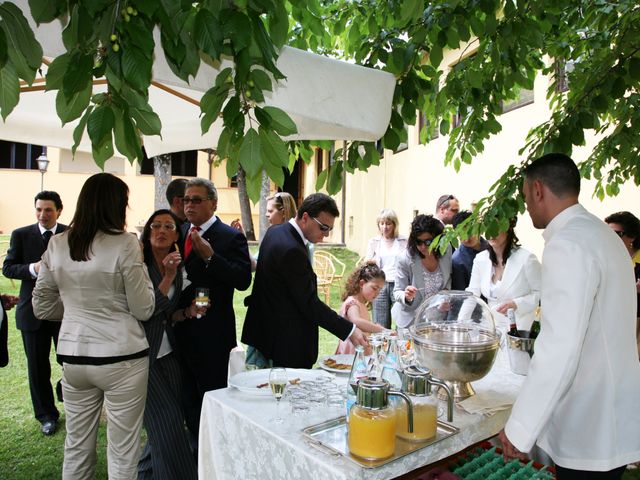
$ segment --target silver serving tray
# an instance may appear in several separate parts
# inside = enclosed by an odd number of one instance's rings
[[[348,430],[345,417],[342,416],[331,420],[305,428],[302,432],[307,442],[311,445],[322,450],[328,450],[330,454],[343,456],[356,464],[365,468],[376,468],[396,460],[411,453],[441,441],[459,432],[458,428],[452,425],[438,421],[436,435],[432,438],[423,442],[412,442],[396,437],[395,452],[391,457],[380,460],[366,460],[353,455],[349,452],[348,443]]]

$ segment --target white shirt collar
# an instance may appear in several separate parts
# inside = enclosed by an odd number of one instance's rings
[[[307,240],[302,231],[300,227],[296,221],[296,217],[289,219],[289,222],[294,228],[298,233],[303,241],[303,242],[306,248],[310,242]]]
[[[200,232],[204,232],[206,231],[216,222],[217,218],[214,214],[208,221],[199,226],[200,230]],[[196,225],[190,224],[190,230]]]
[[[583,206],[578,203],[565,209],[554,217],[547,226],[542,235],[546,243],[569,222],[572,218],[585,212],[586,211]]]
[[[37,224],[41,235],[43,235],[45,231],[51,231],[52,234],[55,234],[57,229],[57,222],[52,228],[48,229],[45,228],[39,223]]]

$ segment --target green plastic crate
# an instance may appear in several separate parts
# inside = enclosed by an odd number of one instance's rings
[[[496,447],[487,443],[486,446],[478,447],[455,458],[449,462],[448,470],[460,478],[466,480],[527,480],[531,479],[554,480],[556,475],[545,466],[533,462],[525,463],[515,460],[505,463],[502,454],[498,452]]]

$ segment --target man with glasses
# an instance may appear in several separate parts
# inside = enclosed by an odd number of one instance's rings
[[[306,198],[298,210],[296,217],[283,224],[272,226],[267,232],[261,244],[252,294],[247,300],[248,309],[243,330],[242,341],[251,347],[247,355],[247,364],[262,368],[272,366],[299,368],[311,368],[317,360],[318,348],[319,326],[327,330],[342,340],[349,338],[355,345],[366,345],[366,339],[361,331],[350,322],[339,315],[319,299],[317,292],[317,280],[308,255],[308,245],[320,242],[329,235],[339,214],[335,201],[325,194],[315,193]]]
[[[443,225],[448,225],[452,224],[453,218],[460,210],[459,202],[457,198],[453,195],[448,194],[440,196],[436,204],[436,209],[434,217],[440,220]]]
[[[192,441],[197,443],[200,415],[203,397],[206,391],[226,387],[230,351],[237,345],[233,301],[234,289],[246,290],[251,282],[251,265],[246,238],[242,233],[225,224],[214,214],[217,208],[217,192],[212,181],[195,177],[187,182],[183,199],[186,218],[190,222],[183,226],[184,248],[184,265],[190,285],[181,294],[187,305],[195,298],[195,287],[209,288],[210,307],[202,318],[192,317],[176,324],[175,332],[178,347],[186,368],[183,377],[183,395],[187,425],[192,435]]]
[[[523,190],[528,212],[535,228],[544,229],[545,245],[542,258],[541,328],[527,375],[506,425],[500,436],[506,458],[520,458],[537,444],[554,460],[558,479],[620,479],[627,464],[640,460],[640,366],[635,338],[636,307],[635,284],[628,253],[619,239],[606,224],[579,205],[580,174],[573,160],[564,154],[548,154],[526,166]]]

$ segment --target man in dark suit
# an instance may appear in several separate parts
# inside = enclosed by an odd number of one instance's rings
[[[210,307],[202,318],[188,318],[176,324],[175,330],[177,345],[185,367],[183,382],[183,394],[186,422],[195,442],[197,438],[202,402],[205,391],[227,387],[228,366],[230,351],[236,346],[235,319],[233,304],[234,289],[246,290],[251,282],[251,263],[246,238],[242,233],[223,223],[214,213],[217,207],[217,192],[212,181],[196,178],[187,183],[184,198],[185,215],[190,223],[184,226],[184,263],[190,284],[181,297],[189,302],[194,299],[195,287],[209,288]]]
[[[248,301],[248,309],[241,340],[252,348],[252,353],[259,358],[257,364],[301,368],[311,368],[318,358],[318,326],[324,328],[343,340],[349,338],[354,344],[366,345],[366,340],[362,332],[353,324],[340,316],[320,300],[317,294],[317,280],[308,255],[308,245],[322,241],[333,228],[335,219],[339,214],[335,201],[325,194],[317,193],[306,197],[297,213],[297,217],[284,224],[271,227],[267,232],[261,244],[253,289]],[[250,353],[247,360],[251,362]]]
[[[187,180],[183,178],[178,178],[171,181],[168,185],[166,191],[166,197],[171,211],[180,219],[182,223],[188,223],[185,216],[183,199],[187,182]]]
[[[21,279],[19,301],[16,312],[17,328],[21,330],[27,360],[29,383],[32,402],[36,419],[42,424],[41,429],[44,435],[51,435],[55,433],[59,416],[55,403],[50,379],[51,375],[51,367],[49,359],[51,342],[56,344],[61,323],[37,319],[34,315],[31,302],[33,289],[39,272],[41,258],[52,235],[62,232],[67,227],[57,223],[63,207],[60,197],[55,191],[42,191],[35,196],[35,208],[37,223],[14,230],[11,235],[10,246],[3,265],[3,273],[6,278]]]

